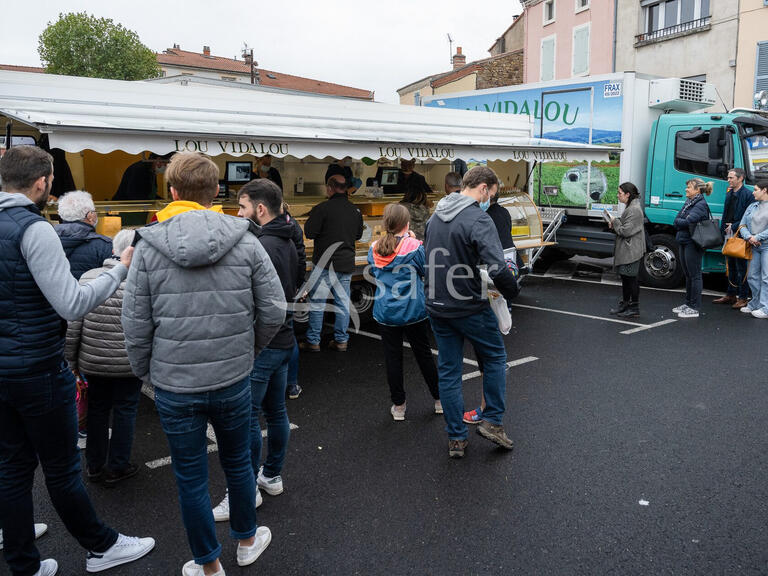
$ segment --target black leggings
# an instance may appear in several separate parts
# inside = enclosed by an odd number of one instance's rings
[[[639,281],[637,275],[631,276],[621,275],[623,296],[623,301],[626,303],[639,303]]]

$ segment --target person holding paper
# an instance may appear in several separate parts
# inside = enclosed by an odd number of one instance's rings
[[[610,314],[625,318],[634,318],[639,316],[639,288],[638,275],[641,261],[645,251],[644,224],[643,212],[639,198],[639,192],[636,186],[630,182],[623,182],[618,189],[618,199],[626,206],[620,217],[613,218],[606,210],[602,211],[609,227],[616,235],[614,255],[614,264],[622,281],[623,298],[615,309],[610,310]]]

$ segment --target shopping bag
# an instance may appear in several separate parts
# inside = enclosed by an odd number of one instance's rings
[[[703,249],[719,247],[723,245],[723,237],[718,220],[712,219],[710,211],[709,219],[703,220],[695,224],[691,237],[693,242]]]
[[[497,318],[497,322],[500,332],[505,335],[509,334],[512,326],[512,321],[511,316],[506,299],[498,292],[494,290],[489,290],[488,293],[490,305],[492,310]]]
[[[75,371],[76,381],[76,402],[78,417],[78,425],[80,432],[86,428],[88,403],[88,383],[84,376],[76,372]]]
[[[721,252],[726,256],[743,259],[750,260],[752,259],[752,249],[749,243],[739,235],[739,231],[742,227],[741,225],[734,235],[726,239]]]

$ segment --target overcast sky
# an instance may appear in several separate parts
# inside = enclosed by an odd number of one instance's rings
[[[385,2],[369,0],[285,0],[281,2],[249,2],[229,0],[134,0],[130,2],[110,2],[103,0],[3,0],[0,21],[0,64],[41,66],[37,50],[38,38],[48,23],[57,20],[59,12],[87,12],[96,16],[110,18],[137,33],[143,43],[158,53],[178,43],[182,49],[201,52],[203,45],[210,45],[213,56],[240,57],[244,42],[254,49],[254,56],[260,67],[375,91],[376,101],[397,102],[396,89],[429,75],[451,70],[447,33],[454,39],[453,49],[461,45],[468,62],[488,56],[488,49],[521,11],[519,0],[428,1],[424,0],[389,0]]]

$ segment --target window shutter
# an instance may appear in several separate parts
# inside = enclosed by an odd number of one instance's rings
[[[768,41],[764,41],[762,42],[758,42],[757,49],[755,88],[754,92],[758,92],[762,90],[768,90]]]
[[[589,50],[590,28],[587,26],[574,30],[573,43],[573,75],[580,75],[589,73]]]
[[[555,38],[549,38],[541,41],[541,81],[548,81],[554,79],[555,59]]]

